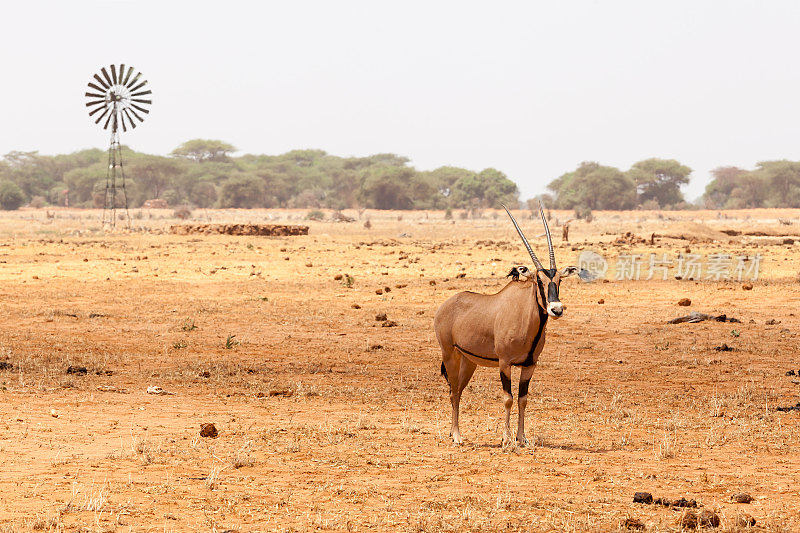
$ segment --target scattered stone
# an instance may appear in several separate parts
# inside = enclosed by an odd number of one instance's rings
[[[274,389],[269,391],[269,396],[274,397],[280,396],[283,397],[289,397],[293,396],[293,390],[289,389]]]
[[[783,407],[777,407],[776,410],[780,412],[800,411],[800,402],[797,403],[797,404],[793,406]]]
[[[688,298],[683,298],[678,301],[678,305],[681,306],[690,306],[691,304],[691,300]]]
[[[745,283],[742,285],[742,289],[745,290],[752,290],[753,288],[753,284],[751,283]]]
[[[383,345],[379,344],[373,344],[369,346],[369,351],[376,351],[382,349],[383,349]]]
[[[380,313],[375,316],[375,320],[381,322],[386,321],[387,319],[387,315],[384,313]]]
[[[310,268],[313,267],[313,263],[309,262],[308,264],[307,262],[305,266]]]
[[[97,387],[97,390],[101,392],[114,392],[122,394],[127,394],[128,390],[124,388],[119,388],[115,386],[111,385],[102,385]]]
[[[60,415],[59,414],[55,409],[51,409],[50,412],[50,416],[55,418],[59,418]]]
[[[262,236],[288,236],[307,235],[309,226],[289,225],[247,224],[185,224],[170,226],[169,233],[180,235],[199,234],[216,234],[239,235]]]
[[[649,504],[653,503],[653,498],[651,493],[645,492],[637,492],[634,494],[633,503],[640,503]]]
[[[333,279],[337,281],[341,280],[343,279],[343,275],[341,274],[336,274]]]
[[[791,238],[785,238],[782,243],[786,245],[791,245],[795,243],[795,240]]]
[[[732,496],[732,500],[736,503],[748,504],[753,501],[753,497],[747,493],[739,493]]]
[[[385,287],[383,288],[385,289],[383,289],[385,293],[387,293],[391,292],[391,288],[387,286]]]
[[[719,322],[741,323],[741,320],[733,317],[727,317],[727,315],[723,314],[715,316],[697,312],[693,312],[688,315],[676,318],[668,321],[669,324],[688,323],[696,323],[708,320],[713,320]]]
[[[436,281],[434,280],[430,280],[429,283],[429,285],[435,286],[436,285]]]
[[[217,438],[218,434],[217,429],[213,423],[202,423],[200,426],[200,436],[206,438]]]
[[[382,295],[383,293],[383,289],[378,289],[374,292],[378,295]]]
[[[407,284],[398,284],[394,287],[397,289],[401,289],[407,287]]]
[[[100,313],[98,313],[92,312],[94,313],[90,313],[88,317],[91,319],[94,318],[98,318],[107,317],[108,315]]]
[[[13,364],[10,363],[6,361],[0,361],[0,370],[13,370]]]
[[[394,327],[398,326],[397,322],[390,320],[386,320],[388,321],[382,322],[381,326],[384,327]]]
[[[466,277],[466,273],[463,272],[456,275],[456,278],[464,278]]]
[[[599,299],[597,303],[602,305],[603,304],[605,303],[605,300],[603,299]]]
[[[361,306],[359,304],[355,303],[351,305],[351,308],[356,309],[361,309]]]
[[[160,395],[172,395],[173,393],[168,392],[163,389],[159,386],[150,386],[146,389],[147,394]]]
[[[627,529],[637,530],[641,530],[645,529],[645,525],[640,519],[636,518],[627,518],[622,522],[621,526]]]
[[[745,513],[737,514],[736,522],[736,526],[740,528],[747,528],[755,526],[756,522],[755,518],[750,515]]]
[[[199,376],[203,378],[210,378],[211,374],[210,372],[206,370],[199,373]]]
[[[796,371],[794,370],[788,370],[785,375],[788,376],[793,376],[797,375]],[[0,369],[2,369],[2,363],[0,363]]]
[[[782,322],[775,320],[773,317],[772,319],[768,319],[765,323],[765,325],[774,325],[779,324]]]
[[[707,509],[703,509],[698,516],[698,522],[701,527],[711,527],[715,528],[720,526],[720,519],[717,513]]]
[[[717,351],[724,351],[726,352],[733,351],[733,348],[724,343],[723,344],[714,348]]]
[[[82,366],[69,366],[67,370],[66,371],[67,374],[86,375],[88,371],[86,367]]]

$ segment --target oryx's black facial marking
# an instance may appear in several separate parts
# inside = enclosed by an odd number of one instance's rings
[[[513,397],[513,395],[511,389],[511,382],[510,377],[505,374],[506,373],[501,372],[501,381],[503,389],[508,395]]]
[[[555,283],[551,281],[548,285],[548,302],[554,302],[559,301],[558,288]]]
[[[537,273],[542,307],[544,307],[548,315],[555,317],[560,317],[563,313],[563,306],[559,299],[559,288],[561,280],[561,274],[555,269],[540,269]]]
[[[523,397],[527,396],[529,387],[530,380],[526,380],[524,381],[520,381],[519,388],[519,398],[523,398]]]

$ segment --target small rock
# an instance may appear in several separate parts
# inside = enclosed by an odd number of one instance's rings
[[[214,424],[212,423],[202,423],[200,426],[200,436],[206,438],[217,438],[218,432]]]
[[[378,289],[374,292],[378,295],[382,295],[383,293],[383,289]]]
[[[765,323],[765,325],[773,325],[780,324],[780,321],[778,321],[773,318],[774,319],[768,319]]]
[[[148,394],[159,395],[170,395],[174,393],[171,393],[166,391],[159,386],[149,386],[146,391]]]
[[[786,376],[793,376],[797,375],[795,371],[796,370],[790,370],[785,373]],[[0,363],[0,369],[2,369],[2,363]]]
[[[355,303],[351,305],[351,308],[356,309],[361,309],[361,306],[359,304]]]
[[[622,522],[621,526],[627,529],[640,530],[645,529],[645,525],[640,519],[636,518],[627,518]]]
[[[83,375],[87,374],[87,368],[82,366],[69,366],[66,372],[68,374],[74,374]]]
[[[723,344],[714,348],[717,351],[723,351],[727,352],[729,351],[733,351],[733,348],[724,343]]]
[[[0,361],[0,370],[13,370],[13,364],[10,363],[6,361]]]
[[[711,527],[715,528],[720,526],[720,519],[718,515],[714,512],[707,509],[703,509],[698,516],[698,522],[701,527]]]
[[[457,273],[456,278],[464,278],[466,277],[466,273],[462,273],[464,272],[458,274]]]
[[[603,299],[599,299],[597,303],[600,304],[604,304],[605,302],[605,300]]]
[[[434,286],[436,285],[436,281],[434,280],[430,280],[429,283],[429,285]]]
[[[398,326],[397,322],[390,320],[386,320],[388,321],[382,322],[382,327],[394,327]]]
[[[783,244],[791,245],[794,244],[795,240],[791,238],[786,238],[784,239],[783,240]]]
[[[209,378],[211,375],[209,371],[203,371],[198,375],[203,378]]]
[[[678,305],[681,306],[690,306],[691,304],[691,300],[688,298],[683,298],[678,301]]]
[[[309,263],[311,262],[305,264],[307,265],[304,266],[309,267],[313,267],[313,263]]]
[[[753,501],[753,497],[747,493],[739,493],[732,496],[732,501],[736,503],[748,504]]]
[[[642,503],[649,504],[653,503],[653,497],[651,493],[647,492],[637,492],[634,494],[633,503]]]
[[[381,322],[386,321],[387,319],[387,315],[384,313],[380,313],[375,316],[375,320]]]
[[[333,279],[337,281],[344,279],[342,274],[336,274]]]
[[[376,351],[384,348],[383,347],[381,344],[373,344],[369,346],[369,350],[372,351]]]
[[[391,288],[387,286],[385,287],[383,288],[385,289],[383,289],[385,293],[387,293],[391,292]]]
[[[753,284],[751,283],[745,283],[742,285],[742,289],[745,290],[752,290],[753,288]]]
[[[394,286],[397,289],[401,289],[407,287],[407,284],[398,284]]]
[[[59,417],[59,413],[54,409],[51,409],[50,411],[50,415],[55,418],[57,418]]]
[[[745,513],[737,515],[736,522],[736,526],[740,528],[747,528],[755,526],[756,522],[755,518]]]

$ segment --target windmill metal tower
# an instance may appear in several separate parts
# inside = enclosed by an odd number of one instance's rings
[[[104,195],[103,226],[116,227],[116,208],[124,208],[126,227],[130,227],[130,221],[120,140],[120,126],[123,132],[127,132],[128,128],[135,129],[138,123],[144,122],[144,115],[149,113],[148,106],[152,104],[151,91],[145,88],[147,81],[141,79],[141,73],[134,74],[134,68],[130,66],[126,69],[125,64],[113,65],[101,68],[102,77],[96,73],[88,84],[89,90],[85,94],[88,100],[86,104],[91,118],[97,115],[94,123],[99,125],[104,120],[102,126],[105,131],[110,127],[111,133],[108,154],[108,165]]]

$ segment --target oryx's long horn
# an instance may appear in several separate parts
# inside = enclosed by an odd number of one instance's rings
[[[501,204],[506,211],[510,218],[516,230],[520,236],[535,265],[537,269],[543,269],[541,262],[539,261],[528,242],[517,222],[513,216],[505,205]]]
[[[545,215],[542,203],[540,199],[540,212],[546,235],[549,253],[550,265],[551,270],[556,270],[556,263],[552,241],[550,232],[548,224]]]

